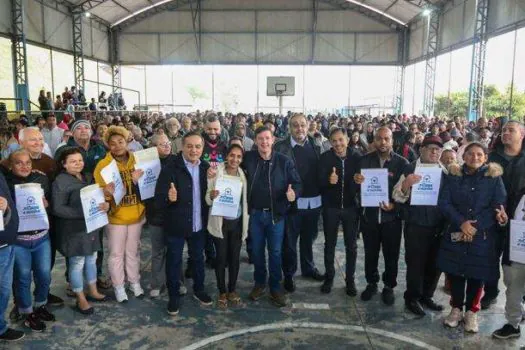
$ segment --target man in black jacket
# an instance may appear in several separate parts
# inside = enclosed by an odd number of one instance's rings
[[[330,293],[335,275],[334,260],[337,241],[339,224],[342,223],[346,256],[346,294],[354,297],[357,293],[354,279],[357,251],[356,239],[359,226],[359,220],[356,199],[357,186],[353,180],[361,155],[356,151],[348,147],[348,136],[346,130],[342,128],[335,128],[330,131],[329,137],[332,149],[322,154],[319,163],[319,173],[318,182],[321,190],[323,209],[323,225],[325,237],[324,260],[326,272],[324,282],[321,288],[321,293]]]
[[[16,241],[19,221],[15,203],[12,198],[4,176],[0,172],[0,210],[1,210],[4,229],[0,231],[0,340],[9,341],[15,341],[25,337],[23,332],[8,328],[7,323],[4,316],[9,302],[13,279],[14,255],[14,250],[12,244]]]
[[[313,258],[313,244],[318,234],[318,223],[321,207],[321,199],[319,187],[317,180],[317,174],[321,149],[315,143],[314,139],[307,135],[308,123],[304,114],[295,114],[289,121],[290,137],[275,143],[274,150],[287,156],[292,160],[300,176],[302,185],[302,195],[297,199],[295,207],[287,216],[283,247],[283,258],[282,265],[284,277],[284,289],[291,293],[295,291],[295,284],[293,278],[297,270],[297,242],[300,237],[300,262],[302,276],[321,281],[325,278],[316,268]]]
[[[513,215],[521,197],[519,196],[525,188],[525,151],[523,141],[525,134],[525,129],[524,125],[517,121],[509,121],[503,126],[501,134],[501,141],[489,155],[489,162],[495,162],[502,166],[503,170],[502,178],[508,195],[506,211],[509,215]],[[498,286],[498,281],[486,283],[484,287],[485,295],[481,301],[481,305],[482,309],[486,309],[495,303],[499,293]],[[503,265],[510,266],[509,251],[508,227],[504,228],[500,228],[499,245],[500,253],[503,252]]]
[[[425,137],[421,147],[421,155],[419,159],[405,167],[404,171],[393,191],[393,198],[397,203],[404,204],[403,217],[405,221],[404,231],[405,253],[405,259],[407,267],[407,288],[404,295],[406,309],[419,316],[425,315],[422,305],[434,311],[443,311],[443,306],[435,303],[432,299],[441,273],[437,269],[437,257],[441,239],[441,235],[445,225],[445,220],[437,205],[411,205],[410,200],[411,188],[422,180],[421,175],[415,174],[416,168],[426,166],[440,167],[443,172],[447,172],[439,162],[444,143],[439,136]]]
[[[169,296],[168,311],[169,315],[177,315],[180,307],[180,286],[182,257],[185,238],[188,242],[188,250],[192,263],[192,268],[194,297],[204,305],[211,305],[213,300],[204,292],[204,260],[203,255],[206,238],[206,232],[208,213],[205,197],[207,186],[207,171],[209,167],[208,163],[200,160],[204,144],[202,135],[191,132],[183,136],[182,151],[162,169],[157,183],[155,193],[156,209],[164,211],[164,230],[166,237],[167,254],[166,259],[166,271],[168,292]]]
[[[250,221],[249,226],[252,245],[252,257],[254,264],[254,275],[255,285],[250,294],[251,300],[257,300],[265,294],[267,279],[267,272],[265,260],[265,249],[267,245],[269,260],[269,283],[272,302],[280,307],[286,306],[286,299],[281,290],[280,284],[282,277],[281,265],[282,257],[282,246],[284,235],[284,222],[290,206],[301,193],[301,183],[293,162],[286,156],[272,150],[274,136],[268,128],[263,126],[257,129],[255,133],[255,139],[258,150],[246,152],[243,163],[248,182],[248,205],[250,212]]]
[[[390,203],[380,203],[379,207],[365,207],[360,219],[365,251],[365,274],[368,285],[361,295],[362,301],[368,301],[377,293],[379,278],[378,265],[379,253],[382,247],[385,264],[385,270],[382,276],[384,287],[382,293],[382,300],[387,305],[393,305],[395,301],[393,289],[397,284],[398,265],[402,228],[398,209],[392,201],[392,193],[394,185],[399,181],[405,167],[408,163],[406,159],[393,152],[393,135],[391,130],[386,127],[381,127],[376,131],[373,144],[375,151],[362,157],[358,167],[359,172],[354,177],[355,182],[360,185],[364,182],[364,176],[360,173],[361,169],[378,168],[388,168],[388,182]]]

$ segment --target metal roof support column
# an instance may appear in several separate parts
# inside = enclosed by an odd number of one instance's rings
[[[476,0],[476,13],[474,39],[469,92],[469,98],[468,117],[470,121],[474,121],[483,115],[484,80],[485,72],[486,49],[487,41],[487,34],[488,14],[489,0]]]
[[[311,50],[310,63],[313,64],[315,59],[316,38],[317,27],[318,9],[318,0],[312,0],[313,4],[313,9],[312,30],[311,39],[312,41],[311,46]]]
[[[24,15],[23,0],[12,0],[12,50],[15,93],[15,97],[20,100],[16,100],[16,109],[28,111],[30,110],[28,82],[26,41],[24,29]]]
[[[80,90],[85,91],[84,66],[83,48],[82,35],[82,11],[77,8],[72,10],[73,26],[73,43],[74,65],[74,70],[75,86]]]
[[[118,32],[113,30],[109,30],[110,50],[110,56],[112,71],[112,92],[113,94],[117,93],[121,93],[121,68],[119,63],[118,40]]]
[[[408,29],[405,29],[399,33],[398,48],[399,64],[396,68],[395,76],[394,97],[393,105],[394,107],[394,112],[397,114],[401,114],[403,109],[404,89],[405,70],[407,57],[406,55],[408,51],[407,49]]]
[[[434,95],[435,85],[436,63],[437,57],[436,55],[438,47],[438,39],[440,16],[440,11],[434,10],[428,15],[427,32],[427,43],[425,77],[425,79],[423,109],[423,113],[428,116],[432,116],[434,112]]]
[[[202,37],[201,16],[201,0],[197,0],[195,10],[191,1],[190,4],[190,8],[192,16],[192,21],[193,29],[195,40],[197,52],[199,64],[201,63],[202,59],[202,50],[201,41]]]

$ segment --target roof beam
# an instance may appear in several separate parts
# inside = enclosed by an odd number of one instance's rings
[[[319,0],[319,2],[326,3],[342,10],[347,10],[359,13],[391,28],[398,30],[405,26],[403,22],[378,10],[374,11],[367,5],[351,2],[347,0]],[[131,25],[151,16],[161,12],[175,10],[191,3],[195,3],[199,0],[164,0],[154,5],[142,10],[134,12],[136,15],[131,15],[124,18],[112,25],[116,30],[121,30]],[[110,1],[108,0],[86,0],[89,1]]]
[[[83,12],[88,11],[89,11],[98,6],[105,3],[111,1],[109,0],[85,0],[76,6],[77,8],[81,8]]]
[[[130,14],[134,13],[126,7],[122,5],[122,4],[115,0],[110,0],[125,11],[129,13]]]
[[[400,29],[406,25],[401,20],[397,19],[378,9],[376,9],[369,5],[352,0],[320,0],[321,2],[330,4],[340,9],[353,11],[375,20],[392,28]]]

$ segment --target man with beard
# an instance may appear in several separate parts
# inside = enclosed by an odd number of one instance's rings
[[[379,207],[370,207],[364,208],[360,220],[362,229],[365,255],[365,276],[368,285],[361,295],[362,301],[369,301],[378,290],[377,284],[380,278],[378,270],[379,253],[382,247],[385,264],[385,271],[382,276],[384,287],[382,293],[382,300],[387,305],[394,305],[395,297],[393,290],[397,284],[398,264],[400,249],[402,227],[402,222],[399,216],[398,208],[392,201],[388,203],[381,202]],[[366,178],[360,173],[361,169],[380,168],[388,169],[388,178],[389,198],[392,199],[393,187],[398,181],[408,163],[406,159],[393,152],[393,134],[390,128],[382,127],[375,133],[373,146],[376,151],[369,153],[361,158],[358,168],[358,172],[354,177],[354,181],[359,185],[363,183]]]
[[[203,136],[205,141],[203,153],[201,159],[208,162],[213,169],[220,163],[224,162],[226,150],[227,150],[227,143],[222,140],[220,136],[221,134],[221,125],[218,119],[214,114],[208,117],[204,126],[204,131]]]
[[[289,120],[290,137],[275,144],[274,150],[287,156],[292,160],[300,176],[303,190],[302,196],[298,198],[295,206],[286,219],[286,227],[283,245],[283,261],[282,265],[284,276],[284,288],[290,293],[295,291],[294,276],[297,270],[297,243],[300,242],[300,260],[301,272],[303,276],[318,281],[324,281],[324,275],[319,272],[314,263],[312,246],[318,235],[318,221],[321,209],[321,199],[319,186],[317,182],[319,161],[321,150],[315,143],[314,139],[308,136],[308,122],[304,114],[299,113],[292,116]]]
[[[525,188],[525,150],[523,147],[523,141],[525,137],[525,129],[524,125],[517,121],[509,121],[502,127],[501,138],[501,142],[489,155],[488,161],[497,163],[503,168],[504,172],[502,178],[508,195],[506,211],[509,215],[513,215]],[[501,228],[498,245],[499,254],[503,253],[503,271],[510,274],[515,267],[520,264],[512,264],[509,257],[509,242],[507,228]],[[484,290],[485,294],[481,302],[481,309],[488,309],[492,305],[496,303],[499,292],[498,285],[498,281],[491,283],[485,283]],[[507,293],[507,302],[510,297]],[[508,290],[512,288],[507,285]]]
[[[223,163],[224,162],[227,149],[227,143],[222,140],[220,136],[221,134],[221,125],[217,116],[212,114],[206,120],[204,127],[203,140],[204,138],[204,146],[201,158],[201,160],[209,163],[211,168],[215,169],[219,163]],[[206,238],[205,255],[206,253],[206,264],[210,267],[214,268],[216,253],[212,237],[208,232]]]

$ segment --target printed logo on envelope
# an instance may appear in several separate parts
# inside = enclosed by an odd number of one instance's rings
[[[227,204],[232,205],[234,204],[234,199],[232,193],[232,189],[230,188],[225,188],[224,193],[219,195],[219,202],[223,204]]]

